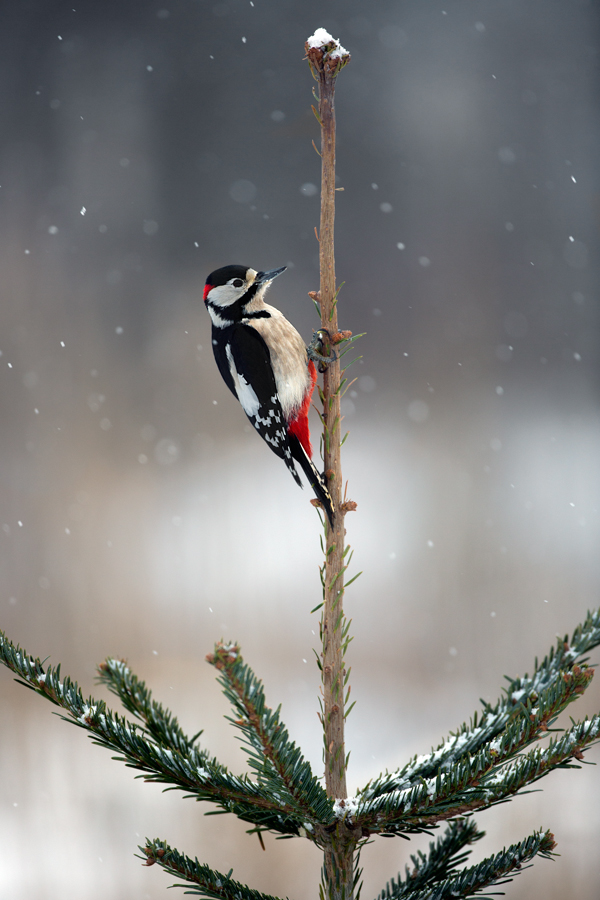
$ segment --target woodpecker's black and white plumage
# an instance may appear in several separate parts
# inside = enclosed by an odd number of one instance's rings
[[[264,295],[272,280],[284,271],[286,267],[261,272],[241,265],[231,265],[216,270],[207,277],[204,293],[204,300],[212,320],[212,343],[216,363],[226,384],[240,402],[251,423],[276,455],[283,459],[298,484],[302,486],[295,464],[299,464],[332,523],[334,511],[332,500],[324,480],[313,463],[308,421],[308,411],[317,376],[314,364],[308,357],[306,346],[301,336],[279,310],[265,303]]]

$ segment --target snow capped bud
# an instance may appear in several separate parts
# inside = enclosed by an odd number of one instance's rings
[[[323,28],[318,28],[312,36],[305,42],[305,50],[313,75],[322,74],[327,74],[335,77],[343,66],[349,62],[351,57],[347,50]]]

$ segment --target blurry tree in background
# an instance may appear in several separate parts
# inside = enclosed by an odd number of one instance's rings
[[[542,8],[515,0],[492,6],[482,0],[407,3],[303,0],[97,4],[25,1],[0,9],[1,132],[0,139],[0,402],[0,606],[2,627],[33,652],[48,652],[92,683],[95,660],[120,653],[175,707],[189,710],[188,732],[221,701],[197,659],[215,638],[245,634],[244,651],[264,676],[269,696],[281,698],[290,733],[306,747],[319,745],[306,646],[317,642],[305,620],[305,584],[318,580],[308,528],[314,514],[230,405],[214,366],[200,293],[207,272],[226,262],[293,267],[276,302],[306,336],[316,320],[305,293],[317,287],[318,249],[313,232],[318,210],[318,126],[305,104],[309,78],[297,49],[318,24],[348,39],[354,60],[338,90],[338,278],[344,282],[345,327],[367,331],[357,386],[342,410],[352,434],[345,459],[362,516],[351,527],[364,571],[347,614],[361,619],[361,635],[353,644],[354,695],[362,712],[348,726],[355,783],[438,740],[480,698],[494,700],[499,676],[528,669],[531,656],[581,620],[600,595],[598,356],[598,10],[590,2],[546,0]],[[169,833],[175,845],[201,844],[216,867],[227,868],[242,826],[219,830],[172,798],[153,797],[60,727],[49,737],[34,699],[18,697],[5,676],[0,687],[12,737],[1,742],[3,779],[0,790],[1,884],[11,898],[162,897],[161,880],[131,866],[131,853],[145,833]],[[499,825],[476,849],[482,854],[550,821],[563,855],[559,866],[540,866],[511,887],[512,896],[597,898],[600,877],[594,854],[600,823],[597,780],[583,771],[497,812]],[[267,876],[250,853],[235,875],[273,894],[285,889],[300,899],[314,860],[283,850]],[[405,861],[394,841],[366,865],[366,892]],[[218,756],[239,770],[225,724],[205,736]],[[57,861],[65,846],[79,847],[69,873]],[[598,709],[598,686],[591,685],[581,711]],[[256,541],[266,562],[256,575]]]

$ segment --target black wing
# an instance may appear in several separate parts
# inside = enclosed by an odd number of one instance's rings
[[[214,344],[215,358],[220,371],[227,385],[239,401],[253,426],[275,454],[284,460],[298,484],[302,485],[296,470],[290,446],[286,423],[278,395],[268,348],[263,338],[251,325],[236,324],[230,330],[225,341]]]
[[[216,329],[213,325],[212,334],[212,341],[214,357],[221,375],[226,384],[232,393],[237,397],[234,384],[227,361],[226,348],[229,342],[230,335],[233,330],[231,327],[226,329]]]
[[[297,436],[292,434],[290,437],[290,446],[293,458],[299,463],[301,468],[306,476],[313,491],[325,510],[331,526],[333,527],[334,513],[335,512],[332,498],[327,486],[324,476],[319,473],[311,458],[309,457]]]

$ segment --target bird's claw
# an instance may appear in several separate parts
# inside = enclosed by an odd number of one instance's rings
[[[330,342],[331,340],[330,333],[325,329],[321,329],[313,333],[313,337],[307,348],[307,354],[310,359],[317,363],[320,372],[324,372],[327,366],[338,359],[338,354],[332,348],[332,355],[326,356],[320,352],[323,346],[323,335],[325,335]]]

